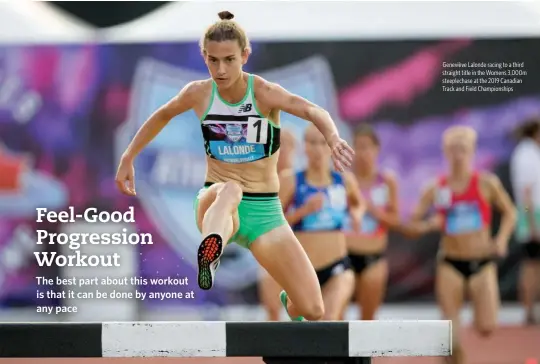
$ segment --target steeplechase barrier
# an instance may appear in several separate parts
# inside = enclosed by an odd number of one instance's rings
[[[371,358],[387,356],[402,357],[437,356],[451,356],[452,325],[450,321],[436,320],[404,321],[349,321],[327,322],[212,322],[208,321],[67,323],[0,323],[0,358],[34,358],[131,357],[261,357],[269,364],[290,363],[371,363]]]

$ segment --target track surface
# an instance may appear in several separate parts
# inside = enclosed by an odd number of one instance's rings
[[[464,330],[463,337],[467,354],[467,364],[540,364],[540,326],[527,328],[519,327],[502,327],[491,337],[487,339],[478,338],[471,330]],[[0,359],[0,364],[262,364],[262,360],[258,358],[216,358],[208,359],[204,358],[192,359],[146,358],[126,358],[110,359],[106,358],[88,359]],[[444,362],[439,358],[378,358],[373,360],[374,364],[440,364]]]

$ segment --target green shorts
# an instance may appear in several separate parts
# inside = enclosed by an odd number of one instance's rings
[[[239,221],[239,227],[237,232],[229,239],[228,243],[233,242],[245,248],[249,248],[252,243],[259,237],[272,230],[280,226],[287,224],[283,211],[282,206],[277,193],[244,193],[241,201],[238,207]],[[199,192],[194,202],[195,219],[197,220],[197,212],[200,194],[208,188],[210,184],[206,184]]]

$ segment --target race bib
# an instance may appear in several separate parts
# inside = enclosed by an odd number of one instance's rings
[[[480,230],[482,227],[482,220],[480,211],[476,203],[462,203],[454,205],[448,212],[446,228],[447,233],[452,234],[460,234],[472,232]]]

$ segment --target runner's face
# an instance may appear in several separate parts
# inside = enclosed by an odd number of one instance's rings
[[[226,88],[231,86],[242,74],[242,66],[246,63],[248,55],[247,51],[242,52],[237,41],[229,40],[220,42],[214,41],[208,41],[205,46],[204,58],[210,74],[212,78],[220,88]]]
[[[377,144],[373,140],[370,136],[366,135],[358,135],[355,139],[354,143],[355,153],[355,157],[357,161],[360,165],[365,166],[371,166],[375,164],[378,157],[379,148]]]
[[[305,152],[307,157],[308,165],[315,167],[323,167],[328,166],[330,169],[330,149],[323,135],[315,128],[309,128],[305,135]]]
[[[444,147],[444,151],[447,159],[451,165],[460,166],[464,166],[472,161],[474,153],[474,146],[467,140],[463,138],[459,139],[457,138],[448,142]]]

